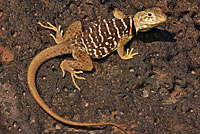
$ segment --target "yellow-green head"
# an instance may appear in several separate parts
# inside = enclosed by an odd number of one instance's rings
[[[136,32],[143,32],[147,31],[156,26],[160,24],[161,23],[165,22],[167,20],[167,16],[162,12],[160,8],[154,7],[155,8],[150,8],[143,11],[139,12],[134,15],[135,24]]]

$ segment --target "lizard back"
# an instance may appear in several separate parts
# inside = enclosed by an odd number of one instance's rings
[[[104,57],[117,49],[117,45],[119,41],[123,36],[125,34],[131,35],[135,35],[136,33],[134,23],[134,18],[132,17],[127,17],[129,18],[119,19],[115,19],[117,18],[105,20],[107,19],[100,20],[95,23],[84,32],[76,37],[74,40],[75,44],[79,46],[85,51],[89,54],[91,58],[100,58]]]

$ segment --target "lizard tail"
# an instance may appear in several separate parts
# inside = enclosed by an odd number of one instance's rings
[[[75,122],[65,119],[54,112],[48,107],[40,96],[37,90],[36,86],[35,82],[36,84],[35,78],[36,80],[36,74],[39,67],[46,61],[55,57],[66,54],[71,54],[73,49],[68,46],[65,43],[65,45],[63,43],[47,48],[39,53],[31,62],[28,69],[27,76],[27,81],[29,89],[32,95],[35,100],[40,106],[45,111],[51,116],[55,119],[63,123],[74,126],[88,127],[91,126],[106,126],[111,125],[109,126],[114,126],[120,129],[125,133],[127,132],[118,125],[114,123],[83,123]]]

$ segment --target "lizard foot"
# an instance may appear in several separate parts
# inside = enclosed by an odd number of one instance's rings
[[[77,74],[83,73],[83,71],[74,71],[74,70],[68,71],[71,74],[72,80],[76,88],[79,90],[81,90],[80,87],[77,84],[75,80],[75,78],[77,78],[77,79],[82,79],[82,80],[85,80],[85,78],[84,77],[81,77],[76,75]],[[65,70],[61,68],[63,73],[63,78],[65,76]],[[74,77],[76,77],[74,78]]]
[[[126,53],[125,51],[125,55],[121,58],[124,59],[129,59],[133,58],[133,56],[140,54],[138,53],[139,52],[133,53],[134,48],[131,48],[130,53],[128,48]]]
[[[61,30],[61,26],[59,25],[57,29],[55,26],[54,26],[49,22],[46,23],[50,26],[46,26],[44,25],[40,22],[38,22],[39,25],[47,29],[48,29],[52,30],[56,32],[56,37],[52,34],[49,35],[55,40],[56,44],[58,44],[62,42],[63,42],[63,30]]]
[[[85,80],[85,78],[84,77],[80,77],[76,75],[77,72],[73,71],[73,73],[71,73],[72,80],[76,88],[79,90],[81,90],[80,87],[77,84],[75,80],[75,78],[77,78],[77,79],[82,79],[82,80]],[[74,78],[74,77],[76,77]]]
[[[75,74],[79,74],[84,72],[83,71],[73,71],[74,73],[75,78],[85,80],[85,78],[84,77],[80,77]]]

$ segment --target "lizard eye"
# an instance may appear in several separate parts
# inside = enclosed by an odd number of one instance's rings
[[[153,14],[149,12],[148,14],[147,12],[148,17],[152,17],[153,15]]]

